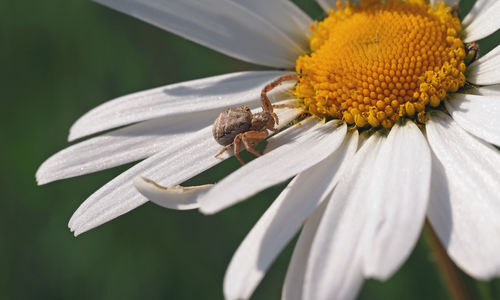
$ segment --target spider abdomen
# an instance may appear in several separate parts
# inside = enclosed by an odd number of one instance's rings
[[[231,144],[239,133],[247,132],[250,128],[252,123],[252,114],[249,108],[245,106],[234,108],[230,108],[220,113],[220,114],[214,122],[212,131],[215,140],[221,145],[225,146]]]

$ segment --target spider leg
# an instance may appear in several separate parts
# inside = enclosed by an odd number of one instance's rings
[[[272,107],[275,108],[279,108],[277,109],[284,108],[298,108],[298,106],[294,104],[273,104]],[[279,120],[277,114],[273,112],[272,114],[271,112],[271,116],[275,119],[276,125],[279,125]],[[267,128],[276,133],[279,132],[279,129],[275,128]]]
[[[274,104],[272,105],[273,109],[276,108],[280,109],[281,108],[297,108],[297,105],[291,104]],[[272,117],[275,119],[276,125],[279,125],[279,120],[277,114],[273,112],[272,114],[271,112]],[[269,128],[275,132],[278,132],[279,130]]]
[[[233,142],[234,148],[234,154],[238,160],[239,160],[242,165],[246,164],[245,163],[241,157],[240,158],[239,152],[241,151],[240,148],[240,143],[244,134],[245,133],[241,133],[237,135],[236,136]]]
[[[214,156],[217,157],[221,155],[226,151],[233,147],[233,143],[230,144],[226,146],[219,152]]]
[[[273,108],[297,108],[297,105],[291,104],[273,104],[273,106],[272,104]]]
[[[276,113],[272,112],[271,115],[274,119],[277,126],[278,124],[279,126],[279,119]]]
[[[281,131],[277,128],[272,127],[270,128],[266,128],[274,132],[275,133],[277,133]]]
[[[261,102],[263,110],[263,111],[267,111],[271,113],[276,122],[277,125],[279,122],[277,115],[273,112],[273,106],[267,95],[267,93],[283,82],[285,81],[292,80],[297,80],[298,78],[298,74],[290,74],[279,77],[275,80],[264,87],[261,93]]]
[[[268,136],[268,134],[267,130],[264,130],[260,131],[249,131],[242,134],[242,140],[245,147],[247,151],[255,155],[256,156],[261,156],[262,154],[257,151],[253,148],[253,145],[255,145],[262,140]]]

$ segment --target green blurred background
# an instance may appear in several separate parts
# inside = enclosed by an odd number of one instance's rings
[[[283,187],[274,187],[245,202],[213,216],[204,216],[195,211],[181,212],[164,209],[149,203],[75,239],[69,231],[66,223],[83,199],[131,165],[37,187],[34,177],[37,167],[49,156],[67,146],[66,138],[71,124],[84,113],[107,100],[126,94],[171,83],[236,71],[263,69],[224,56],[149,25],[86,0],[19,1],[1,0],[0,5],[0,81],[1,85],[0,112],[0,299],[222,299],[222,283],[225,269],[240,242]],[[367,281],[360,295],[359,299],[450,299],[425,242],[421,240],[409,260],[389,282]],[[254,295],[253,299],[279,299],[283,280],[292,249],[290,245],[273,266]],[[465,283],[475,296],[484,299],[500,299],[500,280],[482,284],[464,276]],[[239,166],[233,159],[192,180],[193,183],[217,180]],[[323,14],[313,1],[295,1],[314,18],[320,18]],[[491,49],[500,39],[498,33],[481,43],[483,50]],[[462,11],[468,11],[473,2],[465,0]]]

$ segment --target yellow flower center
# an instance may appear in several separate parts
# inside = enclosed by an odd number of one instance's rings
[[[459,19],[450,13],[450,8],[441,3],[432,8],[423,0],[389,0],[383,3],[378,0],[362,0],[358,6],[347,2],[344,7],[338,1],[336,10],[331,10],[327,18],[311,26],[313,33],[310,39],[311,53],[297,58],[296,70],[301,76],[294,92],[305,110],[315,116],[337,118],[361,128],[365,126],[391,128],[393,124],[402,118],[416,119],[420,123],[425,123],[425,111],[432,107],[438,107],[449,92],[455,92],[465,83],[464,44],[460,38],[461,26]]]

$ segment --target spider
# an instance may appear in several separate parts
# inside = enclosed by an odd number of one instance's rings
[[[279,124],[278,116],[274,113],[273,108],[283,107],[279,105],[272,105],[267,95],[267,93],[283,82],[290,80],[297,80],[298,74],[289,74],[278,78],[264,87],[261,93],[262,112],[253,114],[247,106],[243,106],[235,108],[230,108],[220,113],[220,114],[214,122],[212,131],[214,138],[220,145],[225,146],[215,157],[219,156],[234,146],[234,154],[241,164],[245,164],[239,154],[241,150],[241,142],[246,150],[256,156],[263,155],[254,149],[258,143],[269,135],[268,130],[275,132],[280,131],[274,126]]]
[[[466,44],[465,48],[466,54],[466,60],[467,60],[466,64],[467,66],[471,64],[479,58],[479,44],[475,42],[471,42],[473,43]]]

